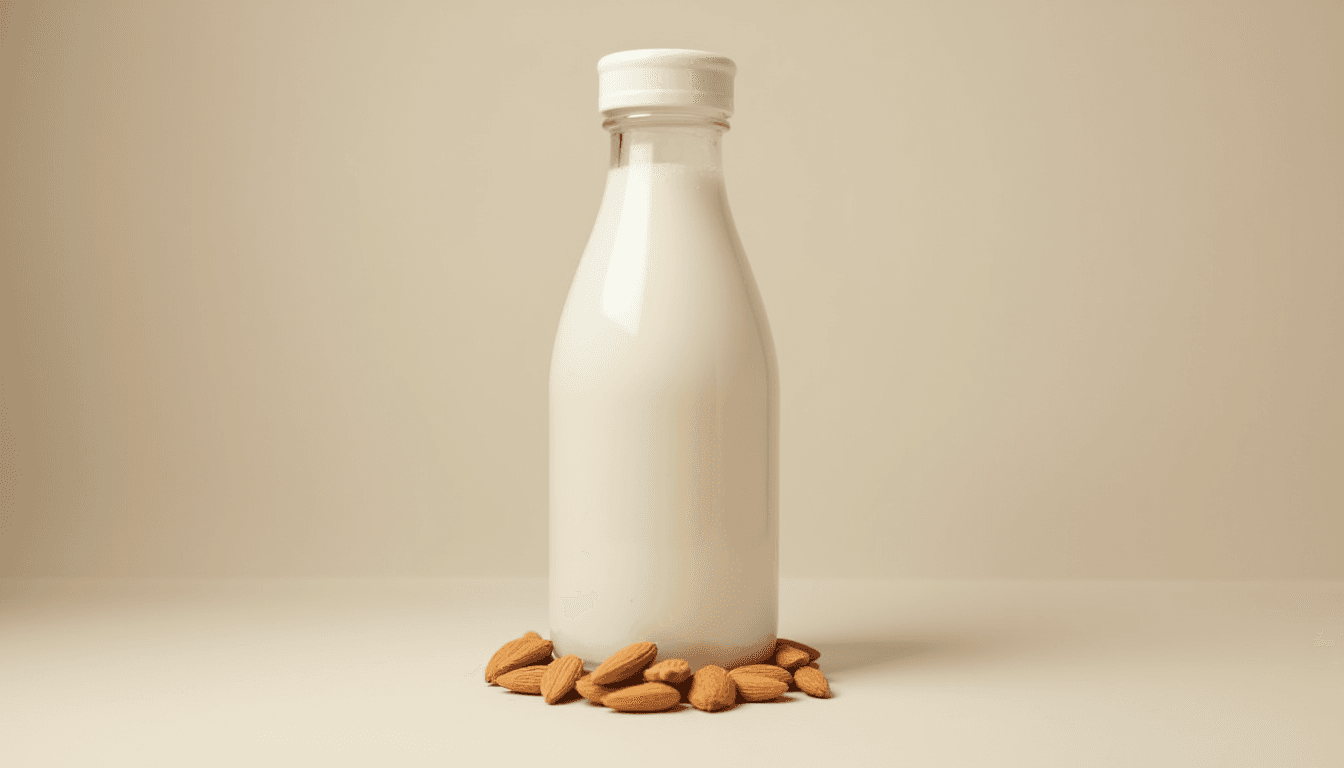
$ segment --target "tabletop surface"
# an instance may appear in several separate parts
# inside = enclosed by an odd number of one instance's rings
[[[726,712],[619,713],[578,700],[556,705],[483,683],[483,666],[500,644],[531,629],[548,636],[545,579],[341,580],[0,580],[0,764],[9,766],[616,765],[1191,766],[1344,766],[1344,581],[1003,581],[782,579],[779,634],[817,647],[835,697],[822,700],[794,692],[782,701],[741,705]]]

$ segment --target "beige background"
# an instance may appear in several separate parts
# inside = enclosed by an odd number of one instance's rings
[[[309,2],[0,3],[0,575],[545,575],[546,561],[546,381],[553,331],[603,189],[608,146],[595,109],[597,58],[630,47],[694,47],[723,52],[739,64],[737,112],[724,147],[729,196],[773,325],[781,369],[781,571],[785,576],[1338,577],[1344,574],[1344,4],[1332,2],[1116,3],[761,3]]]

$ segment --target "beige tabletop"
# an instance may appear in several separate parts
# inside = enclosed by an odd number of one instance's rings
[[[653,715],[620,714],[579,700],[557,706],[483,683],[483,666],[497,646],[529,629],[548,635],[544,579],[458,580],[0,580],[0,763],[7,766],[600,765],[1203,766],[1344,766],[1344,582],[865,581],[784,579],[781,588],[780,634],[818,647],[835,696],[824,701],[793,692],[789,701],[747,704],[714,715],[691,709]]]

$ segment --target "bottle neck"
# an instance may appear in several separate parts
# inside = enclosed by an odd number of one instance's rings
[[[718,115],[683,112],[640,110],[625,110],[608,116],[602,125],[611,133],[610,171],[650,165],[677,166],[680,170],[722,177],[721,137],[729,128],[728,120]]]

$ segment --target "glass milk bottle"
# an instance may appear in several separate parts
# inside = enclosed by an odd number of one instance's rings
[[[553,349],[549,387],[549,614],[556,655],[578,654],[589,671],[619,648],[644,639],[658,644],[658,659],[684,658],[693,670],[710,663],[729,668],[766,660],[775,647],[778,606],[778,372],[771,330],[728,205],[719,147],[733,109],[734,62],[722,56],[694,50],[658,49],[613,53],[599,61],[599,108],[611,137],[610,170],[597,218],[565,303]]]

